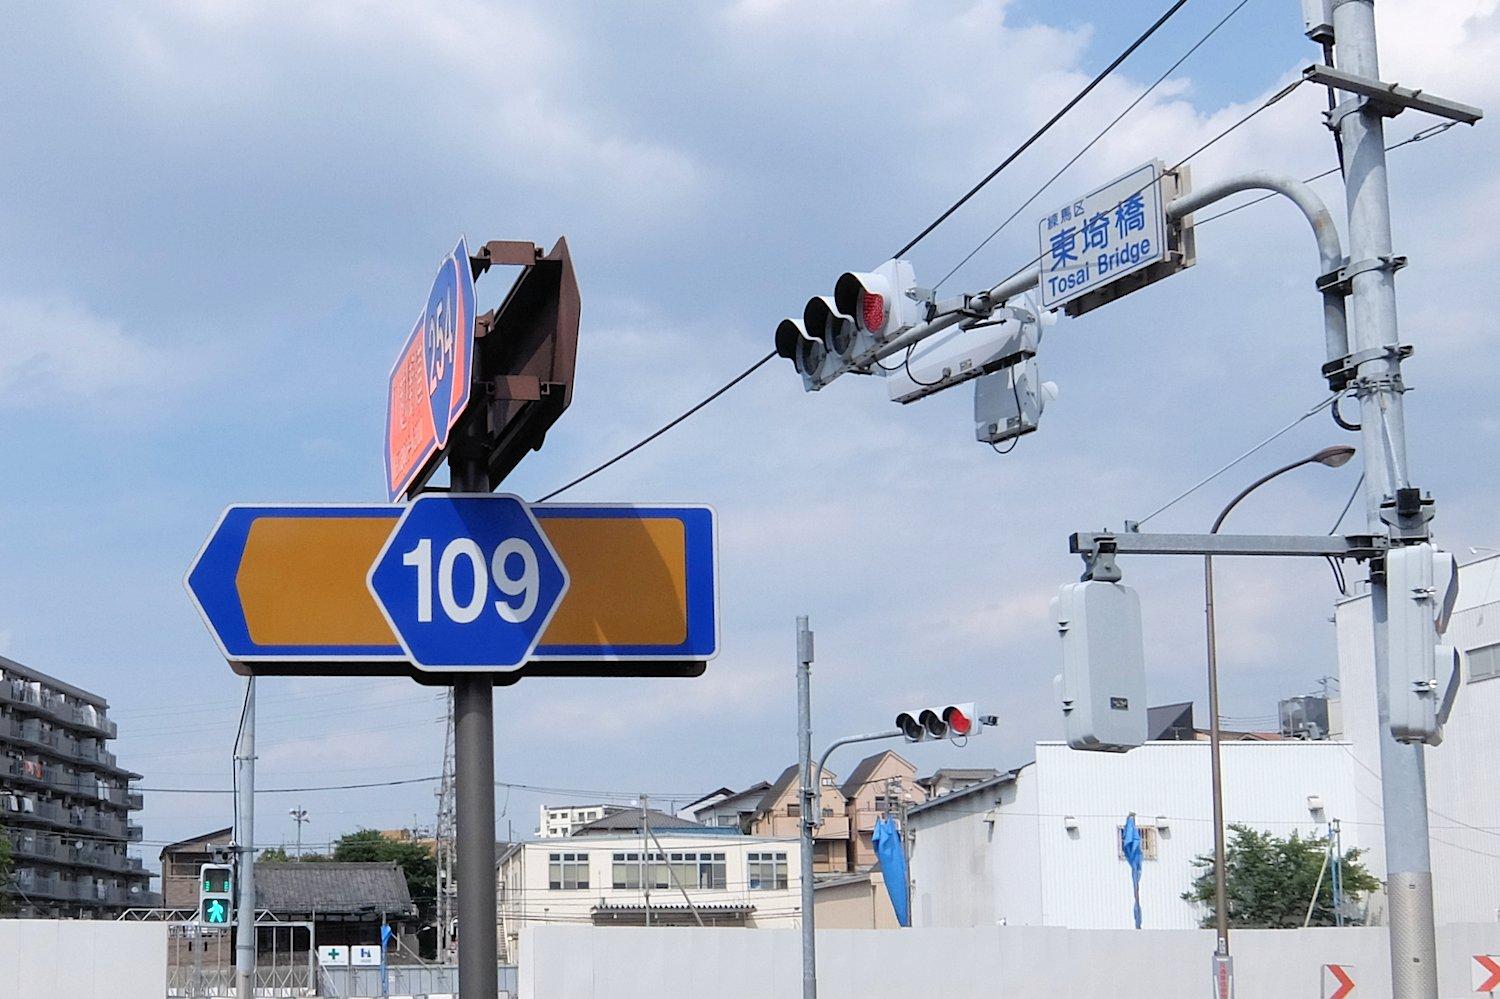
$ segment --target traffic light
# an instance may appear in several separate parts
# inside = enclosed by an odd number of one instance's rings
[[[927,318],[925,302],[916,288],[913,267],[906,261],[890,260],[869,272],[845,272],[835,283],[834,296],[820,295],[807,300],[801,319],[787,318],[777,326],[775,341],[777,354],[791,361],[803,378],[805,390],[816,391],[845,372],[869,373],[876,348]]]
[[[1091,580],[1063,585],[1050,605],[1062,642],[1062,671],[1054,681],[1063,716],[1065,736],[1071,749],[1123,752],[1143,744],[1148,734],[1144,656],[1139,597],[1133,589],[1117,582]]]
[[[232,866],[227,864],[205,864],[200,866],[200,887],[199,922],[208,925],[230,925],[233,919],[234,898],[233,887],[234,883]]]
[[[916,742],[964,737],[980,734],[985,727],[997,725],[997,717],[990,715],[980,715],[973,701],[959,704],[949,704],[905,711],[898,714],[895,723],[908,742]]]
[[[1398,741],[1439,745],[1443,737],[1443,726],[1454,701],[1460,679],[1458,650],[1441,642],[1458,595],[1457,559],[1427,543],[1392,548],[1386,555],[1388,649],[1389,647],[1388,692],[1391,732]]]

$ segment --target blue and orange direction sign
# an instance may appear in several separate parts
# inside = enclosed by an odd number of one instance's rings
[[[225,511],[187,574],[185,585],[227,660],[252,671],[271,673],[354,673],[408,669],[433,672],[480,669],[502,671],[526,665],[552,672],[645,672],[706,661],[719,651],[716,531],[713,509],[701,506],[527,505],[511,496],[431,496],[407,506],[234,506]],[[412,654],[429,655],[429,640],[418,633],[425,624],[439,625],[438,649],[464,640],[488,648],[501,624],[517,625],[507,645],[487,657],[468,654],[463,662],[420,663]],[[541,533],[533,537],[518,520],[513,503],[526,510]],[[482,565],[487,578],[483,602],[475,585]],[[530,627],[538,632],[524,657],[519,653]],[[423,622],[423,574],[432,619]],[[535,572],[522,543],[536,559]]]
[[[393,501],[405,493],[436,453],[446,446],[449,432],[470,399],[474,348],[475,293],[473,277],[465,240],[461,238],[452,253],[442,261],[426,302],[396,360],[390,376],[384,458],[388,497]]]

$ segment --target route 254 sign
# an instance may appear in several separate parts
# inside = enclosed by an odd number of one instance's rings
[[[1185,167],[1169,173],[1159,161],[1152,161],[1044,216],[1039,223],[1040,272],[1039,285],[1044,309],[1064,309],[1074,317],[1158,280],[1194,263],[1195,253],[1191,223],[1171,223],[1166,217],[1166,205],[1188,191],[1189,175]]]
[[[404,495],[432,459],[447,443],[449,432],[470,401],[474,348],[475,288],[466,240],[461,238],[452,253],[442,260],[425,304],[401,350],[390,375],[384,456],[387,496],[392,502]]]

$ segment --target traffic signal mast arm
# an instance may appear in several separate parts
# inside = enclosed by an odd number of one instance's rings
[[[1346,385],[1356,359],[1349,358],[1345,300],[1349,279],[1360,264],[1346,264],[1337,228],[1327,207],[1309,185],[1292,177],[1257,171],[1231,178],[1179,197],[1165,206],[1168,219],[1175,222],[1183,221],[1194,212],[1233,195],[1249,190],[1262,190],[1284,196],[1296,205],[1310,224],[1317,243],[1322,276],[1317,283],[1324,300],[1325,344],[1329,361],[1323,370],[1335,389]],[[992,318],[997,309],[1040,285],[1040,265],[1029,267],[989,288],[928,305],[928,318],[854,360],[857,369],[891,356],[955,325],[965,329]]]

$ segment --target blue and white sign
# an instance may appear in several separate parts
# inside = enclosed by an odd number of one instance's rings
[[[569,585],[568,573],[524,500],[508,494],[430,495],[417,496],[406,508],[368,575],[368,587],[410,660],[419,667],[453,671],[491,671],[519,667],[530,657]]]
[[[351,965],[362,967],[375,967],[381,964],[381,950],[380,946],[362,945],[355,945],[348,948]]]
[[[1167,225],[1162,198],[1162,164],[1153,161],[1043,217],[1039,224],[1040,248],[1040,286],[1043,307],[1053,310],[1128,275],[1168,259]]]

